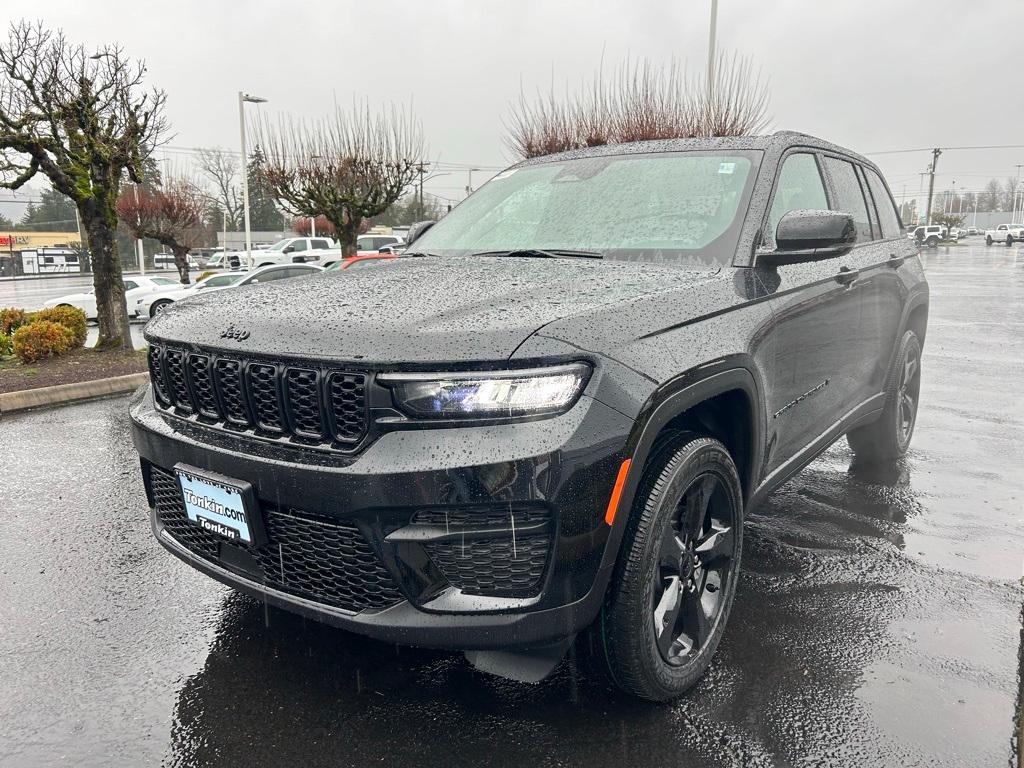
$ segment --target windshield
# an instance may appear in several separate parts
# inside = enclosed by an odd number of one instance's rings
[[[664,260],[697,258],[731,264],[761,152],[752,151],[722,152],[688,152],[602,156],[550,162],[507,170],[491,180],[414,243],[413,251],[442,255],[462,255],[477,252],[526,249],[599,251],[605,258]]]
[[[293,239],[289,238],[289,239],[280,240],[268,248],[267,250],[274,251],[283,251],[285,247],[291,243]]]

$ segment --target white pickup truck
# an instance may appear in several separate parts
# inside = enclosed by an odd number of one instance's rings
[[[1008,246],[1012,246],[1014,242],[1024,241],[1024,225],[1020,224],[1002,224],[993,229],[986,230],[985,235],[985,239],[986,245],[991,245],[995,242],[1005,243]]]
[[[334,240],[328,237],[292,237],[283,239],[264,249],[253,249],[251,253],[252,259],[251,264],[246,264],[246,251],[237,251],[226,254],[228,262],[233,267],[238,266],[256,268],[272,264],[279,264],[309,262],[318,262],[324,259],[340,257],[340,248]]]
[[[232,268],[244,267],[257,268],[272,264],[311,262],[324,266],[328,263],[340,260],[342,256],[340,246],[330,237],[292,237],[280,240],[268,248],[251,250],[252,262],[246,266],[246,255],[244,251],[237,251],[226,254],[227,263]],[[398,236],[367,234],[357,237],[357,250],[359,254],[375,253],[385,247],[389,248],[401,246],[403,242]]]

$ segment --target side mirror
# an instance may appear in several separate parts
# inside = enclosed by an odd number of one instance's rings
[[[431,220],[413,223],[409,228],[406,239],[406,246],[410,245],[437,223]]]
[[[772,251],[758,251],[757,263],[767,265],[781,265],[816,261],[836,257],[849,251],[856,242],[857,234],[852,216],[841,212],[818,210],[795,210],[785,214],[778,223],[775,237],[776,249]]]
[[[290,245],[284,248],[283,252],[286,254],[291,253],[295,250],[294,246]]]

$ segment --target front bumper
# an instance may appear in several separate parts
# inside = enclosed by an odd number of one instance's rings
[[[132,400],[133,438],[142,460],[154,532],[163,547],[207,575],[277,606],[377,639],[412,645],[467,650],[539,646],[572,635],[588,625],[598,613],[610,572],[601,566],[609,531],[602,518],[632,423],[616,411],[586,396],[566,413],[553,418],[514,424],[385,432],[357,456],[333,456],[263,445],[177,421],[156,411],[148,387]],[[270,543],[253,558],[225,544],[219,551],[192,546],[190,538],[175,537],[154,497],[154,476],[164,477],[180,462],[251,483],[266,521],[301,519],[307,550],[299,552],[295,538]],[[339,569],[349,566],[308,534],[317,524],[359,539],[362,571],[377,569],[388,582],[373,605],[321,597],[313,588],[295,588],[284,559],[279,574],[274,559],[290,552],[303,559],[306,572],[319,566],[311,552],[323,552]],[[507,511],[511,526],[502,522]]]

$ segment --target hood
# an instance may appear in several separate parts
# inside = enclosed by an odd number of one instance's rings
[[[81,293],[77,293],[65,295],[60,297],[48,300],[44,302],[44,306],[55,306],[59,304],[68,302],[90,300],[94,295],[86,291]]]
[[[416,257],[391,260],[371,269],[321,273],[308,277],[231,289],[208,296],[194,296],[175,304],[148,324],[147,337],[248,352],[320,359],[359,360],[386,365],[407,363],[447,365],[473,361],[505,361],[534,331],[558,319],[577,317],[645,296],[679,289],[681,284],[710,279],[709,271],[690,272],[677,265],[664,266],[601,260],[488,257]],[[229,326],[249,334],[243,339],[221,338]]]

